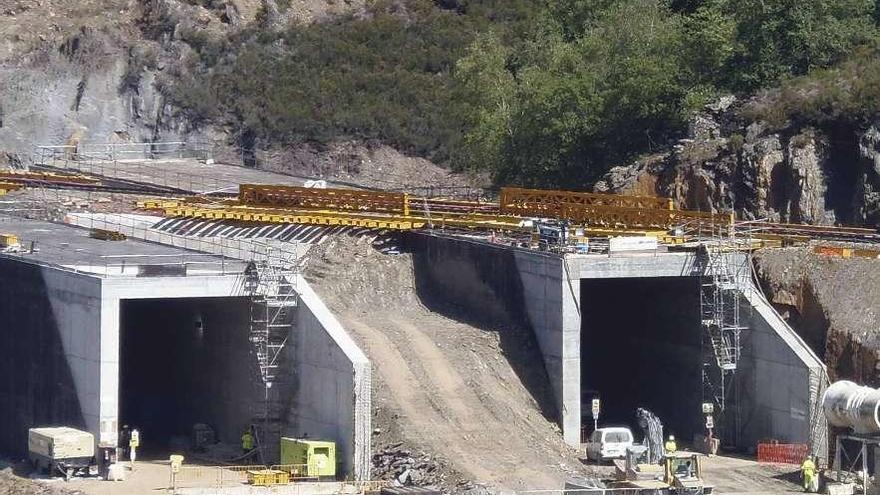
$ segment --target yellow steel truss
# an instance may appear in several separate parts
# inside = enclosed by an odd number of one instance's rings
[[[673,210],[672,199],[666,198],[643,196],[633,196],[612,194],[533,189],[506,187],[501,189],[499,202],[502,213],[517,214],[524,210],[537,211],[557,205],[605,206],[609,207],[647,209]]]
[[[412,198],[405,194],[341,189],[317,189],[289,186],[242,184],[238,199],[212,200],[201,198],[150,200],[138,202],[140,208],[164,211],[164,215],[211,219],[222,219],[253,222],[351,226],[405,230],[429,227],[531,231],[527,217],[557,218],[569,221],[588,235],[662,235],[671,228],[692,223],[728,226],[733,222],[733,216],[670,209],[671,201],[662,198],[630,197],[600,194],[503,188],[501,204],[437,199]]]
[[[247,184],[241,184],[239,190],[239,201],[243,204],[258,206],[299,208],[328,209],[347,211],[365,211],[391,213],[405,215],[409,214],[407,194],[401,193],[374,191],[363,191],[350,189],[320,188],[309,188],[294,186]]]

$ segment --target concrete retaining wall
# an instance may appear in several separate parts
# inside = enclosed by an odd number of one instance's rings
[[[504,314],[532,329],[540,347],[566,442],[578,445],[581,423],[580,368],[581,296],[579,279],[700,276],[695,254],[690,252],[617,255],[572,255],[565,258],[485,243],[419,233],[408,236],[408,244],[414,255],[416,278],[420,294],[439,291],[443,297],[478,314]],[[811,441],[822,450],[821,427],[810,431],[809,424],[815,424],[822,363],[771,308],[756,298],[745,255],[733,255],[742,267],[740,281],[750,309],[743,309],[743,320],[752,328],[744,332],[742,364],[738,373],[741,397],[742,419],[738,428],[740,445],[753,446],[758,439],[774,438],[797,442]]]
[[[342,473],[353,475],[356,480],[367,480],[370,476],[371,454],[371,368],[367,358],[303,278],[297,279],[297,290],[300,294],[292,352],[297,386],[285,435],[291,437],[330,440],[337,442],[337,455]]]
[[[573,295],[579,294],[578,284],[565,283],[564,265],[559,257],[531,251],[516,249],[484,242],[462,240],[421,233],[413,233],[407,239],[408,246],[413,252],[415,276],[418,292],[423,298],[436,293],[444,301],[464,308],[471,314],[489,321],[499,320],[508,321],[532,331],[540,349],[553,397],[552,413],[559,418],[567,443],[574,445],[579,443],[580,405],[579,312]],[[563,333],[564,328],[575,328],[574,333]],[[510,363],[516,367],[524,363]]]
[[[823,363],[796,334],[760,294],[752,286],[743,291],[744,299],[741,315],[743,322],[750,328],[742,333],[742,360],[736,376],[739,392],[741,429],[739,443],[751,449],[760,441],[772,439],[785,443],[811,443],[814,452],[824,458],[827,454],[827,428],[813,428],[817,420],[821,426],[825,424],[818,393],[824,386],[825,375]]]
[[[87,276],[7,259],[0,260],[0,374],[0,451],[23,456],[27,451],[27,428],[62,424],[89,430],[97,436],[101,430],[100,400],[105,391],[101,389],[101,315],[100,280]],[[112,430],[114,425],[104,424],[105,430]]]

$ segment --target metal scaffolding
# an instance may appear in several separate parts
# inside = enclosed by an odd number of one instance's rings
[[[741,333],[748,328],[742,325],[740,318],[741,292],[740,281],[744,278],[743,265],[734,254],[740,250],[735,231],[730,225],[712,226],[707,237],[701,236],[698,258],[701,278],[700,294],[702,374],[703,402],[712,402],[719,418],[719,433],[723,441],[736,445],[736,439],[724,430],[732,425],[735,433],[739,423],[734,376],[741,358]]]
[[[254,410],[254,423],[263,427],[259,434],[260,442],[260,454],[263,462],[275,457],[274,447],[279,444],[286,410],[283,394],[279,393],[279,388],[289,384],[288,373],[284,373],[285,365],[289,360],[288,355],[295,325],[295,312],[297,305],[296,279],[299,272],[299,260],[295,251],[289,251],[267,244],[256,247],[246,274],[246,288],[250,296],[250,318],[249,339],[253,346],[260,377],[264,386],[264,399],[261,410]]]

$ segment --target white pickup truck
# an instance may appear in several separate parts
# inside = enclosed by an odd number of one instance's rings
[[[29,458],[35,469],[44,470],[50,474],[57,470],[68,479],[78,473],[83,471],[87,472],[94,459],[95,444],[94,436],[90,433],[67,427],[45,427],[43,428],[31,428],[28,433]]]

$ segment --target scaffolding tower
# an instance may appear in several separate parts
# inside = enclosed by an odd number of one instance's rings
[[[702,330],[701,337],[703,403],[712,403],[718,419],[719,437],[724,441],[735,445],[736,441],[731,435],[727,435],[726,428],[733,427],[734,431],[738,430],[739,415],[736,405],[736,392],[733,378],[741,358],[741,332],[747,328],[740,321],[741,286],[743,265],[734,254],[740,250],[733,226],[712,226],[709,237],[701,236],[698,255],[701,279],[700,301]]]
[[[249,336],[261,380],[264,386],[264,400],[261,408],[255,404],[253,419],[258,432],[259,453],[264,463],[275,456],[285,420],[286,406],[279,388],[289,384],[289,380],[283,370],[288,369],[286,356],[294,330],[294,313],[297,303],[296,278],[299,270],[296,254],[268,245],[262,245],[255,249],[247,273],[246,281],[250,300],[250,323]]]

